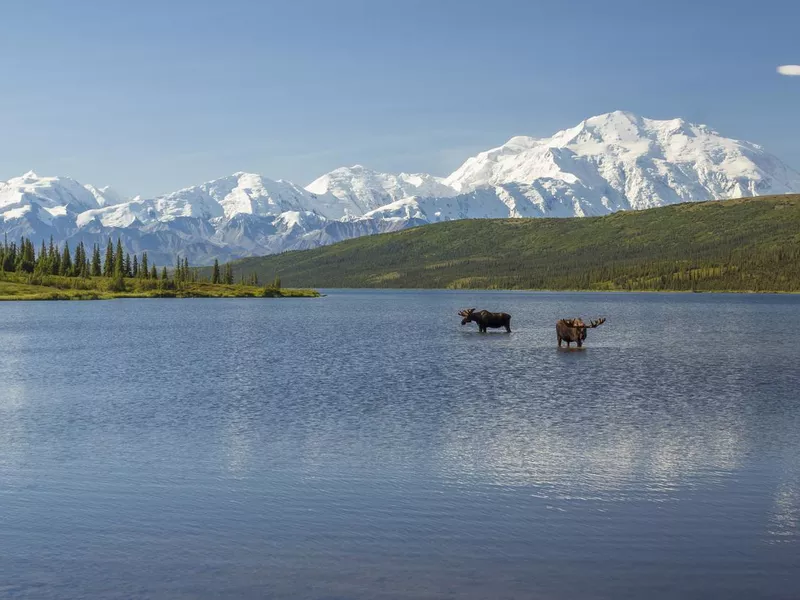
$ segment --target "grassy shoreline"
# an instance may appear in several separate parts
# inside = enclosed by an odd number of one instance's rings
[[[800,295],[800,291],[794,290],[773,290],[703,289],[692,290],[670,289],[659,289],[584,288],[488,288],[472,287],[468,288],[438,287],[343,287],[336,287],[324,288],[330,290],[353,291],[357,290],[374,291],[399,292],[436,291],[479,292],[547,293],[604,293],[627,294],[656,294],[660,293],[679,294],[731,294],[746,295],[750,294],[769,295]]]
[[[113,279],[102,277],[82,278],[50,276],[39,278],[20,274],[4,273],[0,276],[0,301],[100,300],[106,300],[126,298],[312,298],[322,296],[318,291],[310,289],[275,289],[258,286],[237,284],[231,285],[202,282],[186,282],[175,285],[165,285],[159,281],[136,279],[124,279],[124,289],[115,288]]]
[[[126,279],[126,291],[116,291],[109,289],[112,280],[103,277],[99,278],[80,279],[63,277],[50,277],[47,285],[27,283],[28,276],[4,273],[0,277],[0,302],[21,301],[101,300],[151,298],[317,298],[325,295],[316,290],[284,288],[280,290],[241,284],[227,285],[204,282],[184,283],[174,289],[161,287],[155,282],[144,282],[140,280]],[[744,294],[796,295],[799,291],[722,289],[708,290],[672,290],[573,288],[552,289],[546,288],[435,288],[428,287],[383,288],[341,287],[332,289],[351,290],[419,291],[428,290],[472,292],[611,293]]]

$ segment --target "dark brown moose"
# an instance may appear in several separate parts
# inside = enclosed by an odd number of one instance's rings
[[[597,327],[605,322],[606,318],[601,318],[596,321],[592,321],[587,325],[579,318],[573,319],[562,319],[557,322],[556,327],[559,347],[562,347],[562,340],[566,341],[568,349],[571,342],[576,342],[578,347],[582,347],[583,342],[586,338],[587,333],[587,329]]]
[[[458,315],[463,317],[461,324],[464,325],[470,322],[474,322],[478,324],[479,328],[479,332],[486,332],[488,328],[496,328],[505,327],[507,332],[511,333],[510,325],[511,315],[504,313],[494,313],[484,310],[477,312],[475,308],[460,310]]]

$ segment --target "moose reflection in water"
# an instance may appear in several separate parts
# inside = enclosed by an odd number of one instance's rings
[[[506,313],[499,312],[495,313],[484,310],[477,312],[475,308],[465,309],[458,312],[459,316],[463,317],[461,324],[464,325],[470,322],[474,322],[478,324],[479,328],[479,332],[486,332],[488,328],[499,328],[504,327],[509,334],[511,332],[510,325],[511,315]]]
[[[587,334],[587,329],[597,327],[605,322],[606,318],[601,318],[596,321],[592,321],[587,325],[579,318],[573,319],[562,319],[557,322],[556,327],[558,342],[558,346],[562,348],[562,341],[566,341],[568,349],[571,342],[576,342],[579,348],[582,346]]]

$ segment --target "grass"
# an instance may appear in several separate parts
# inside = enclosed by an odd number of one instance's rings
[[[641,211],[618,212],[604,217],[561,219],[486,219],[443,222],[386,234],[363,237],[319,248],[233,262],[234,275],[255,273],[266,282],[278,274],[285,285],[307,287],[599,290],[749,291],[800,292],[800,194],[675,205]]]
[[[85,279],[81,278],[50,276],[39,277],[23,274],[0,272],[0,301],[19,300],[101,300],[121,298],[297,298],[320,297],[319,292],[309,289],[274,289],[249,285],[235,285],[213,284],[208,282],[182,283],[175,286],[168,282],[164,283],[152,280],[124,279],[124,289],[115,289],[114,281],[110,278],[100,277]]]

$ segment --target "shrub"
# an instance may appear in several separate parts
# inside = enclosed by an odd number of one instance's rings
[[[126,287],[124,279],[121,273],[117,273],[112,280],[109,286],[109,291],[116,292],[122,292],[126,291]]]

